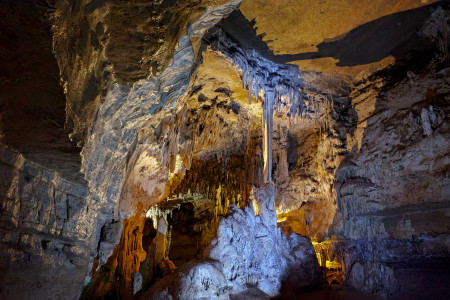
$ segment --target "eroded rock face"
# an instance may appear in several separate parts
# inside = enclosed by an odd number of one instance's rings
[[[251,209],[244,213],[234,208],[231,208],[231,216],[224,219],[219,226],[217,241],[213,241],[211,250],[209,256],[217,261],[221,262],[223,273],[227,279],[231,288],[230,293],[235,294],[243,292],[247,287],[247,285],[257,285],[262,291],[271,296],[277,295],[281,287],[282,281],[287,274],[287,269],[295,267],[295,263],[288,260],[292,258],[290,250],[296,246],[300,241],[296,238],[296,234],[287,240],[276,227],[272,225],[263,223],[261,219],[253,215]],[[316,262],[313,251],[312,244],[309,250],[310,261],[314,267]],[[304,256],[303,253],[298,253],[300,259]],[[304,251],[307,249],[299,249],[299,251]],[[253,284],[252,280],[258,282]],[[307,264],[306,259],[303,263]]]
[[[420,279],[424,284],[431,284],[427,277],[433,278],[437,286],[446,285],[446,281],[428,270],[433,267],[439,273],[448,266],[448,202],[449,196],[448,167],[448,119],[449,83],[446,76],[448,63],[442,63],[443,51],[432,47],[419,58],[410,53],[410,59],[390,69],[379,72],[363,80],[355,79],[353,89],[346,99],[335,99],[331,117],[331,126],[308,137],[297,135],[300,141],[298,166],[291,174],[288,188],[280,191],[276,206],[277,212],[290,211],[282,216],[286,232],[295,231],[314,237],[319,242],[315,251],[326,257],[321,265],[325,267],[325,261],[341,263],[341,280],[357,288],[386,297],[418,297],[421,292],[417,290],[413,296],[410,278]],[[443,15],[438,8],[422,26],[434,24],[433,18]],[[303,204],[290,200],[303,193]],[[436,297],[445,297],[445,290],[435,289]],[[333,235],[339,238],[337,242]]]
[[[55,171],[62,177],[72,182],[86,186],[83,175],[79,173],[81,162],[80,154],[81,149],[72,144],[64,127],[66,102],[60,82],[58,65],[52,50],[52,36],[50,30],[52,23],[46,18],[52,8],[51,3],[36,1],[3,1],[0,5],[0,57],[0,144],[19,152],[28,160]]]
[[[47,298],[74,299],[79,298],[87,267],[89,243],[89,228],[87,198],[89,194],[88,190],[84,187],[64,179],[54,171],[27,160],[20,154],[1,147],[0,152],[0,197],[1,201],[0,228],[1,235],[0,244],[1,285],[0,294],[4,299]]]
[[[100,247],[101,255],[93,260],[92,274],[92,278],[89,285],[84,291],[82,299],[100,298],[116,296],[126,299],[131,298],[137,291],[139,285],[137,283],[139,275],[135,274],[139,272],[140,265],[145,259],[147,254],[143,248],[143,235],[145,224],[145,217],[141,216],[142,208],[142,202],[137,208],[139,213],[123,221],[123,229],[120,233],[120,239],[117,245],[113,245],[113,249],[104,247],[104,244],[111,245],[108,243],[101,242]],[[108,232],[109,228],[105,226],[102,231],[102,235],[103,241],[108,241],[108,236],[113,232]],[[139,282],[142,288],[142,275]],[[117,232],[112,233],[117,236]],[[104,250],[110,250],[110,253]]]
[[[185,1],[134,1],[130,2],[93,0],[69,2],[56,1],[56,12],[52,16],[53,26],[54,49],[60,68],[67,100],[66,111],[67,109],[66,127],[72,130],[71,139],[80,144],[85,143],[95,119],[95,115],[112,85],[116,83],[131,86],[139,80],[161,75],[172,60],[179,45],[179,40],[188,33],[188,26],[195,22],[207,11],[227,3],[227,1],[194,1],[186,3]]]
[[[103,103],[96,113],[88,139],[83,151],[83,170],[89,183],[89,187],[93,192],[90,196],[91,209],[97,214],[93,240],[99,241],[102,227],[109,222],[134,215],[136,211],[136,206],[129,206],[121,212],[116,208],[122,191],[122,186],[131,168],[142,152],[150,150],[158,145],[144,145],[146,138],[154,133],[154,128],[150,127],[153,132],[145,132],[152,119],[156,124],[173,109],[179,97],[187,91],[190,73],[195,64],[195,54],[192,44],[202,36],[203,32],[238,6],[239,1],[232,1],[224,5],[213,6],[203,14],[190,27],[187,33],[179,39],[169,66],[153,77],[139,80],[132,85],[122,83],[118,80],[111,83],[107,90]],[[169,151],[169,157],[178,155],[176,146],[171,145],[170,149],[154,149],[156,153],[151,153],[152,156],[158,153],[162,158],[164,152]],[[172,160],[161,159],[163,177],[166,181],[169,175],[166,168]],[[101,241],[99,248],[97,243],[92,243],[91,267],[101,247]],[[72,84],[83,82],[82,80],[73,80]],[[76,92],[80,89],[68,89],[68,94],[72,90]],[[61,69],[65,62],[60,60]],[[82,72],[75,76],[84,76]],[[58,41],[57,33],[54,41]]]

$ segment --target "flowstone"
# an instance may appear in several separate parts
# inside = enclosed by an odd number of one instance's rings
[[[243,210],[232,203],[229,208],[228,215],[220,221],[216,239],[214,239],[204,260],[191,262],[183,266],[179,271],[164,279],[153,287],[144,297],[150,296],[154,299],[161,299],[170,295],[174,299],[227,299],[231,296],[243,293],[249,289],[258,289],[271,297],[276,296],[284,284],[290,290],[297,290],[318,285],[321,279],[321,274],[312,243],[309,238],[293,233],[288,236],[284,235],[273,223],[270,217],[255,216],[252,203]],[[272,185],[267,185],[253,194],[257,197],[263,195],[269,199],[256,199],[258,204],[263,204],[267,211],[270,207],[265,204],[273,201],[274,194]],[[271,210],[274,214],[276,223],[276,214]]]

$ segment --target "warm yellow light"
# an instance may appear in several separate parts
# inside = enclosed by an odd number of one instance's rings
[[[321,257],[321,256],[320,252],[316,252],[316,256],[318,261],[319,266],[321,266],[321,260],[322,262]]]
[[[279,223],[283,222],[287,220],[287,217],[278,217],[277,219],[277,223]]]
[[[342,269],[342,265],[338,262],[336,261],[332,261],[326,260],[326,268],[329,269]]]

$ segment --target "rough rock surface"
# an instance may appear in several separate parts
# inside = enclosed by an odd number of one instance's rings
[[[224,5],[213,6],[204,12],[189,28],[186,35],[181,36],[176,45],[173,55],[166,68],[152,77],[140,80],[131,85],[122,83],[118,80],[113,80],[108,87],[104,96],[104,102],[96,112],[92,124],[92,128],[88,132],[87,142],[82,152],[83,160],[83,169],[91,191],[89,202],[91,211],[95,211],[96,219],[93,223],[93,241],[100,241],[101,228],[120,218],[126,218],[134,214],[137,206],[130,206],[120,212],[115,208],[119,202],[122,186],[127,174],[127,169],[142,152],[149,149],[141,148],[146,136],[141,135],[140,130],[148,125],[149,119],[157,120],[169,112],[175,105],[179,97],[186,92],[189,82],[189,76],[192,69],[195,65],[195,50],[192,45],[197,41],[208,28],[235,9],[240,1],[232,1]],[[98,252],[97,243],[92,242],[91,267]],[[61,69],[66,61],[58,56]],[[79,91],[79,89],[67,89],[67,93]],[[57,32],[55,34],[55,42],[59,41]],[[73,76],[84,76],[82,72]],[[168,162],[162,161],[163,167]],[[86,87],[80,90],[90,90]],[[80,81],[74,80],[72,84]]]
[[[448,297],[444,290],[435,287],[447,285],[449,281],[438,276],[448,270],[449,242],[448,219],[450,194],[448,169],[449,161],[449,95],[448,62],[443,62],[445,48],[425,43],[428,48],[418,57],[413,50],[405,61],[367,77],[354,78],[352,90],[346,98],[334,99],[329,127],[312,130],[310,136],[300,135],[296,128],[289,133],[299,141],[297,166],[290,172],[288,188],[280,189],[275,207],[280,216],[287,232],[293,231],[313,237],[319,244],[314,247],[325,257],[321,266],[325,267],[325,261],[340,263],[342,280],[359,289],[386,297],[419,297],[424,294],[412,287],[409,278],[415,278],[430,286],[437,297]],[[437,8],[416,31],[417,35],[436,22],[433,18],[442,16],[441,8]]]
[[[186,47],[179,43],[181,38],[191,34],[189,26],[196,22],[204,13],[227,3],[228,1],[144,1],[123,2],[123,1],[82,0],[73,2],[57,1],[52,15],[53,29],[53,46],[60,69],[65,93],[67,98],[66,107],[66,127],[71,131],[71,139],[81,145],[86,142],[96,118],[96,114],[112,84],[119,83],[129,87],[140,80],[160,76],[171,63],[177,49]],[[194,34],[192,43],[197,43],[200,37]],[[218,13],[215,18],[221,18]],[[214,25],[205,23],[206,26]]]
[[[303,288],[314,287],[321,283],[321,272],[310,239],[294,233],[288,236],[284,235],[276,226],[276,214],[272,211],[271,217],[267,216],[270,209],[266,208],[266,217],[256,216],[252,204],[241,211],[233,202],[228,211],[228,215],[221,220],[217,232],[217,237],[213,240],[204,260],[190,262],[168,278],[164,279],[149,290],[143,297],[151,297],[155,299],[225,299],[245,293],[249,288],[258,289],[269,298],[278,295],[282,286],[292,291],[299,291]],[[258,198],[257,203],[264,205],[268,202],[273,202],[274,190],[272,185],[265,187],[265,199]]]
[[[60,82],[60,75],[57,62],[52,51],[52,36],[50,30],[52,24],[45,16],[50,13],[51,6],[45,1],[21,1],[2,1],[0,7],[0,143],[21,153],[26,159],[37,163],[57,172],[66,179],[77,184],[86,185],[83,175],[79,173],[81,163],[80,148],[72,144],[64,127],[65,115],[65,97]]]
[[[89,241],[87,205],[86,199],[89,193],[85,187],[67,181],[53,171],[27,160],[20,154],[2,147],[0,147],[0,197],[1,201],[0,212],[0,283],[0,297],[6,299],[77,299],[80,295],[88,260]]]

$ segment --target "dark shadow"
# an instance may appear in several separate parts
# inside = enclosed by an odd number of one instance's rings
[[[60,82],[60,71],[52,47],[51,25],[45,15],[54,8],[45,1],[21,1],[0,1],[0,133],[0,144],[19,152],[27,159],[55,171],[64,178],[70,181],[85,185],[83,174],[79,173],[81,166],[80,148],[73,144],[68,137],[69,132],[64,127],[66,116],[66,98]]]
[[[391,55],[397,60],[402,59],[406,52],[414,48],[422,49],[425,42],[416,32],[429,16],[431,11],[438,6],[450,2],[445,0],[436,3],[418,8],[400,12],[385,16],[362,25],[341,36],[325,40],[317,45],[319,51],[294,54],[275,55],[263,39],[266,33],[258,35],[255,28],[256,20],[248,21],[238,9],[220,23],[221,28],[230,35],[245,49],[255,49],[265,58],[278,63],[286,63],[294,61],[330,57],[340,60],[336,66],[357,66],[377,62]]]

